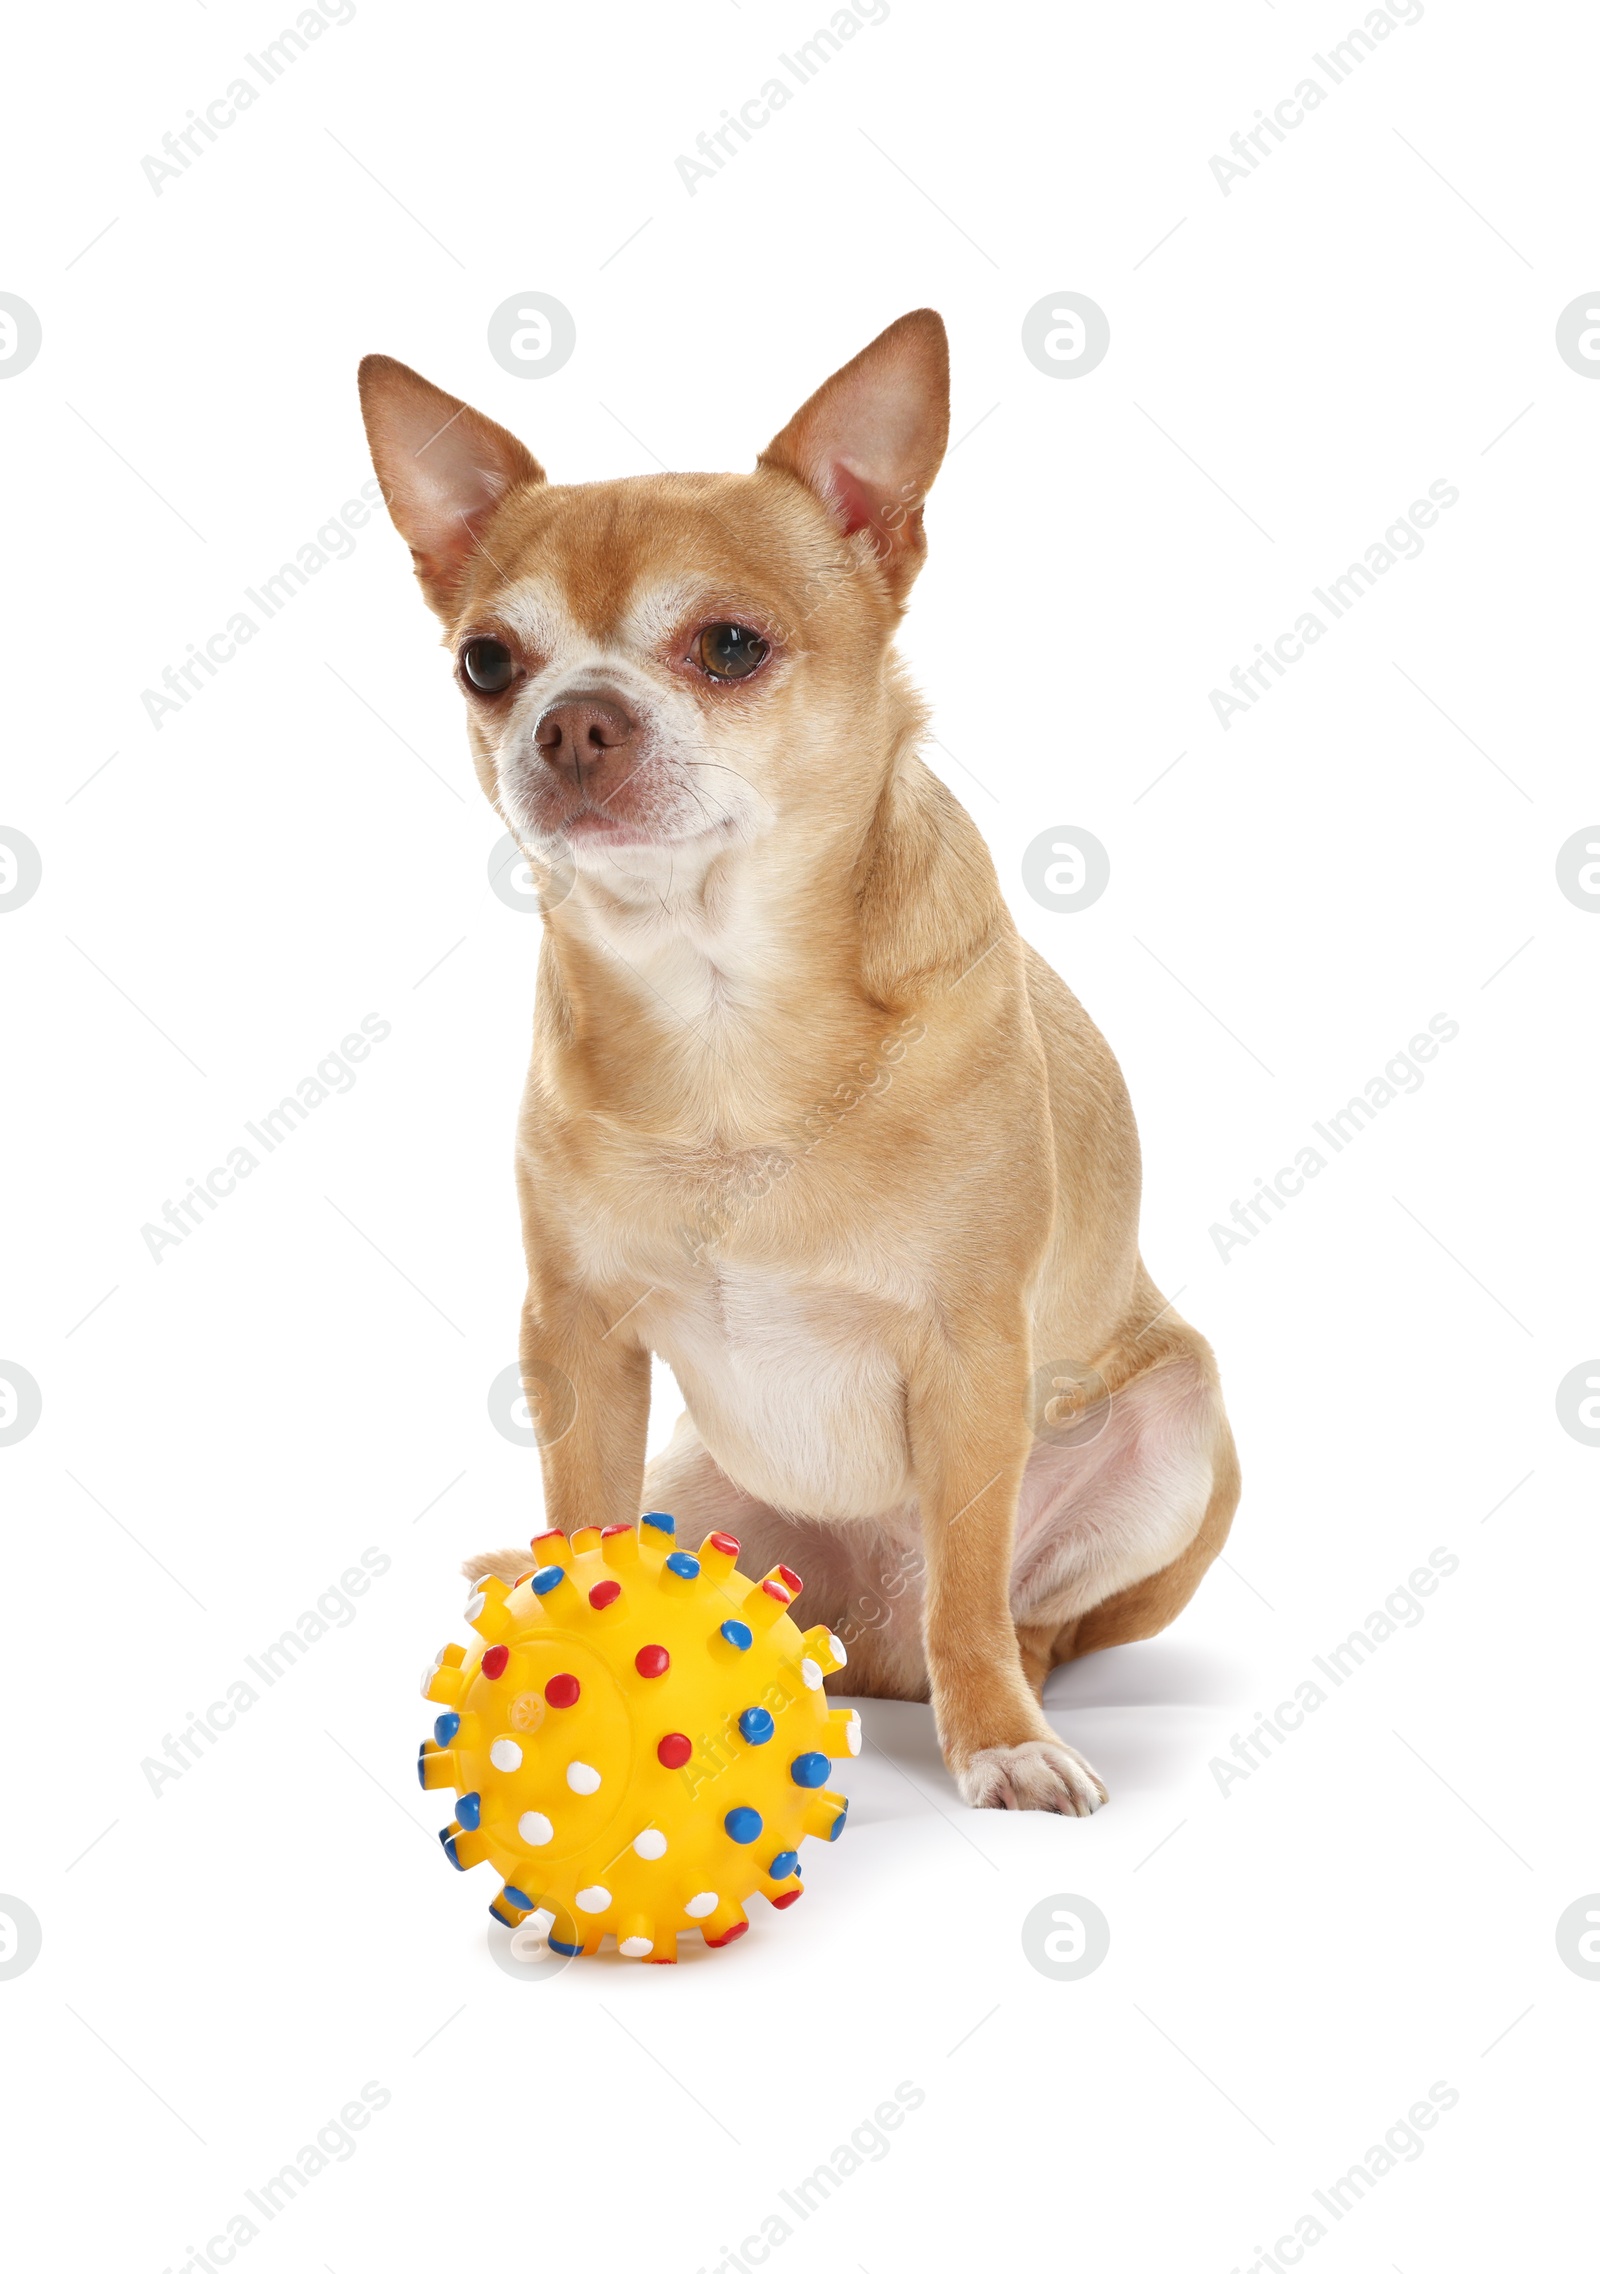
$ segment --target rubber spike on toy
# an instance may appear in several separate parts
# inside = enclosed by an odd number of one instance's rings
[[[660,1932],[652,1914],[640,1910],[616,1921],[617,1947],[620,1955],[626,1958],[645,1960],[655,1955]]]
[[[487,1574],[474,1584],[468,1596],[463,1615],[486,1642],[493,1643],[510,1630],[513,1618],[506,1605],[511,1591],[506,1581],[493,1574]]]
[[[489,1850],[482,1832],[467,1830],[453,1820],[439,1835],[457,1869],[465,1871],[488,1859]]]
[[[459,1645],[447,1645],[440,1652],[433,1663],[425,1672],[422,1683],[422,1696],[431,1702],[447,1705],[455,1703],[461,1694],[464,1684],[463,1668],[466,1654]]]
[[[802,1651],[818,1666],[823,1678],[842,1669],[846,1663],[845,1647],[838,1637],[825,1627],[820,1625],[807,1630],[802,1637]]]
[[[737,1576],[737,1560],[740,1544],[736,1537],[724,1531],[716,1530],[707,1535],[696,1552],[708,1577],[716,1583]],[[741,1600],[744,1589],[742,1583],[736,1591]]]
[[[739,1615],[758,1632],[770,1628],[788,1612],[795,1597],[779,1574],[785,1567],[776,1567],[746,1594]]]
[[[418,1769],[419,1781],[423,1790],[459,1789],[461,1781],[459,1760],[454,1750],[442,1748],[426,1739],[419,1750]]]
[[[581,1598],[578,1594],[573,1577],[573,1567],[558,1561],[537,1567],[529,1580],[529,1595],[544,1618],[557,1623],[564,1623],[577,1615],[577,1605]]]
[[[805,1834],[811,1837],[830,1842],[837,1839],[849,1804],[845,1796],[829,1791],[820,1791],[811,1795],[803,1820]]]
[[[743,1935],[748,1929],[748,1921],[742,1903],[725,1895],[719,1902],[715,1911],[702,1921],[702,1934],[707,1946],[719,1948]]]

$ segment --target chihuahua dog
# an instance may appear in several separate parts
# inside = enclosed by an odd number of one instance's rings
[[[361,397],[375,471],[453,657],[481,787],[546,882],[533,1049],[516,1150],[529,1283],[520,1336],[521,1376],[539,1414],[548,1527],[633,1523],[643,1506],[742,1536],[756,1563],[798,1566],[820,1617],[851,1640],[853,1693],[931,1701],[946,1763],[969,1804],[1087,1815],[1107,1797],[1098,1775],[1045,1719],[1040,1692],[1053,1664],[1159,1631],[1183,1607],[1227,1536],[1240,1480],[1211,1350],[1151,1284],[1137,1251],[1140,1157],[1130,1102],[1111,1050],[1060,978],[1016,933],[979,830],[917,754],[927,721],[892,646],[924,550],[923,504],[948,440],[948,360],[943,322],[927,309],[905,315],[819,388],[744,475],[666,474],[556,487],[515,437],[396,361],[363,361]],[[645,1468],[652,1353],[669,1363],[687,1405],[668,1447]],[[517,1551],[468,1564],[515,1580],[528,1561]]]

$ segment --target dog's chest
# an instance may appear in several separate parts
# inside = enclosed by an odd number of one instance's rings
[[[768,1269],[717,1264],[671,1289],[657,1289],[641,1308],[641,1326],[674,1373],[700,1434],[721,1467],[748,1493],[791,1512],[837,1518],[874,1516],[905,1501],[910,1491],[903,1373],[892,1348],[882,1307],[849,1287],[827,1287]]]
[[[917,1266],[902,1244],[892,1260],[880,1224],[863,1210],[843,1131],[854,1129],[829,1066],[860,1059],[834,1041],[803,1080],[793,1075],[794,1034],[759,1031],[766,1002],[759,945],[723,936],[710,974],[680,940],[652,976],[705,989],[704,1015],[662,1026],[654,1074],[706,1100],[703,1144],[660,1143],[619,1117],[590,1148],[582,1169],[582,1200],[568,1212],[568,1232],[590,1283],[614,1288],[635,1332],[671,1366],[706,1447],[743,1490],[787,1511],[833,1517],[874,1516],[905,1501],[910,1490],[903,1376],[895,1328],[918,1301]],[[829,1097],[831,1115],[810,1104]],[[775,1063],[789,1078],[770,1080]]]

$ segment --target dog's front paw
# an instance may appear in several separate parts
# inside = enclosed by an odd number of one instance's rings
[[[963,1799],[972,1807],[1052,1812],[1072,1816],[1089,1816],[1108,1800],[1107,1788],[1084,1758],[1061,1739],[1053,1738],[979,1750],[957,1772],[957,1783]]]
[[[462,1575],[473,1581],[492,1575],[500,1578],[512,1585],[530,1569],[531,1559],[527,1550],[508,1549],[501,1551],[491,1551],[468,1557],[461,1566]]]

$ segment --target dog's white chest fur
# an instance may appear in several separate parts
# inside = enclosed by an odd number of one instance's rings
[[[902,1504],[911,1494],[902,1376],[859,1293],[796,1285],[773,1273],[726,1264],[715,1267],[693,1288],[652,1295],[647,1313],[650,1338],[675,1375],[704,1442],[724,1472],[747,1492],[784,1511],[824,1518],[867,1517]]]
[[[637,1307],[638,1329],[671,1367],[704,1443],[726,1475],[752,1496],[789,1513],[836,1519],[878,1516],[912,1497],[902,1374],[884,1331],[883,1301],[850,1284],[851,1260],[839,1257],[840,1284],[794,1275],[738,1257],[743,1156],[728,1154],[726,1179],[702,1171],[671,1189],[658,1185],[656,1164],[644,1153],[629,1165],[628,1201],[588,1226],[588,1259],[595,1272],[646,1282],[652,1291]],[[661,1014],[661,1049],[682,1059],[704,1052],[703,1079],[716,1080],[725,1050],[738,1047],[740,1022],[785,951],[768,934],[761,909],[745,896],[733,861],[715,915],[700,906],[687,886],[693,872],[680,859],[676,899],[664,892],[672,870],[636,879],[638,898],[624,901],[615,876],[612,899],[588,918],[612,952],[625,958],[672,1015]],[[674,1244],[662,1245],[663,1225],[676,1216],[685,1230],[726,1217],[734,1254],[709,1253],[686,1275]]]

